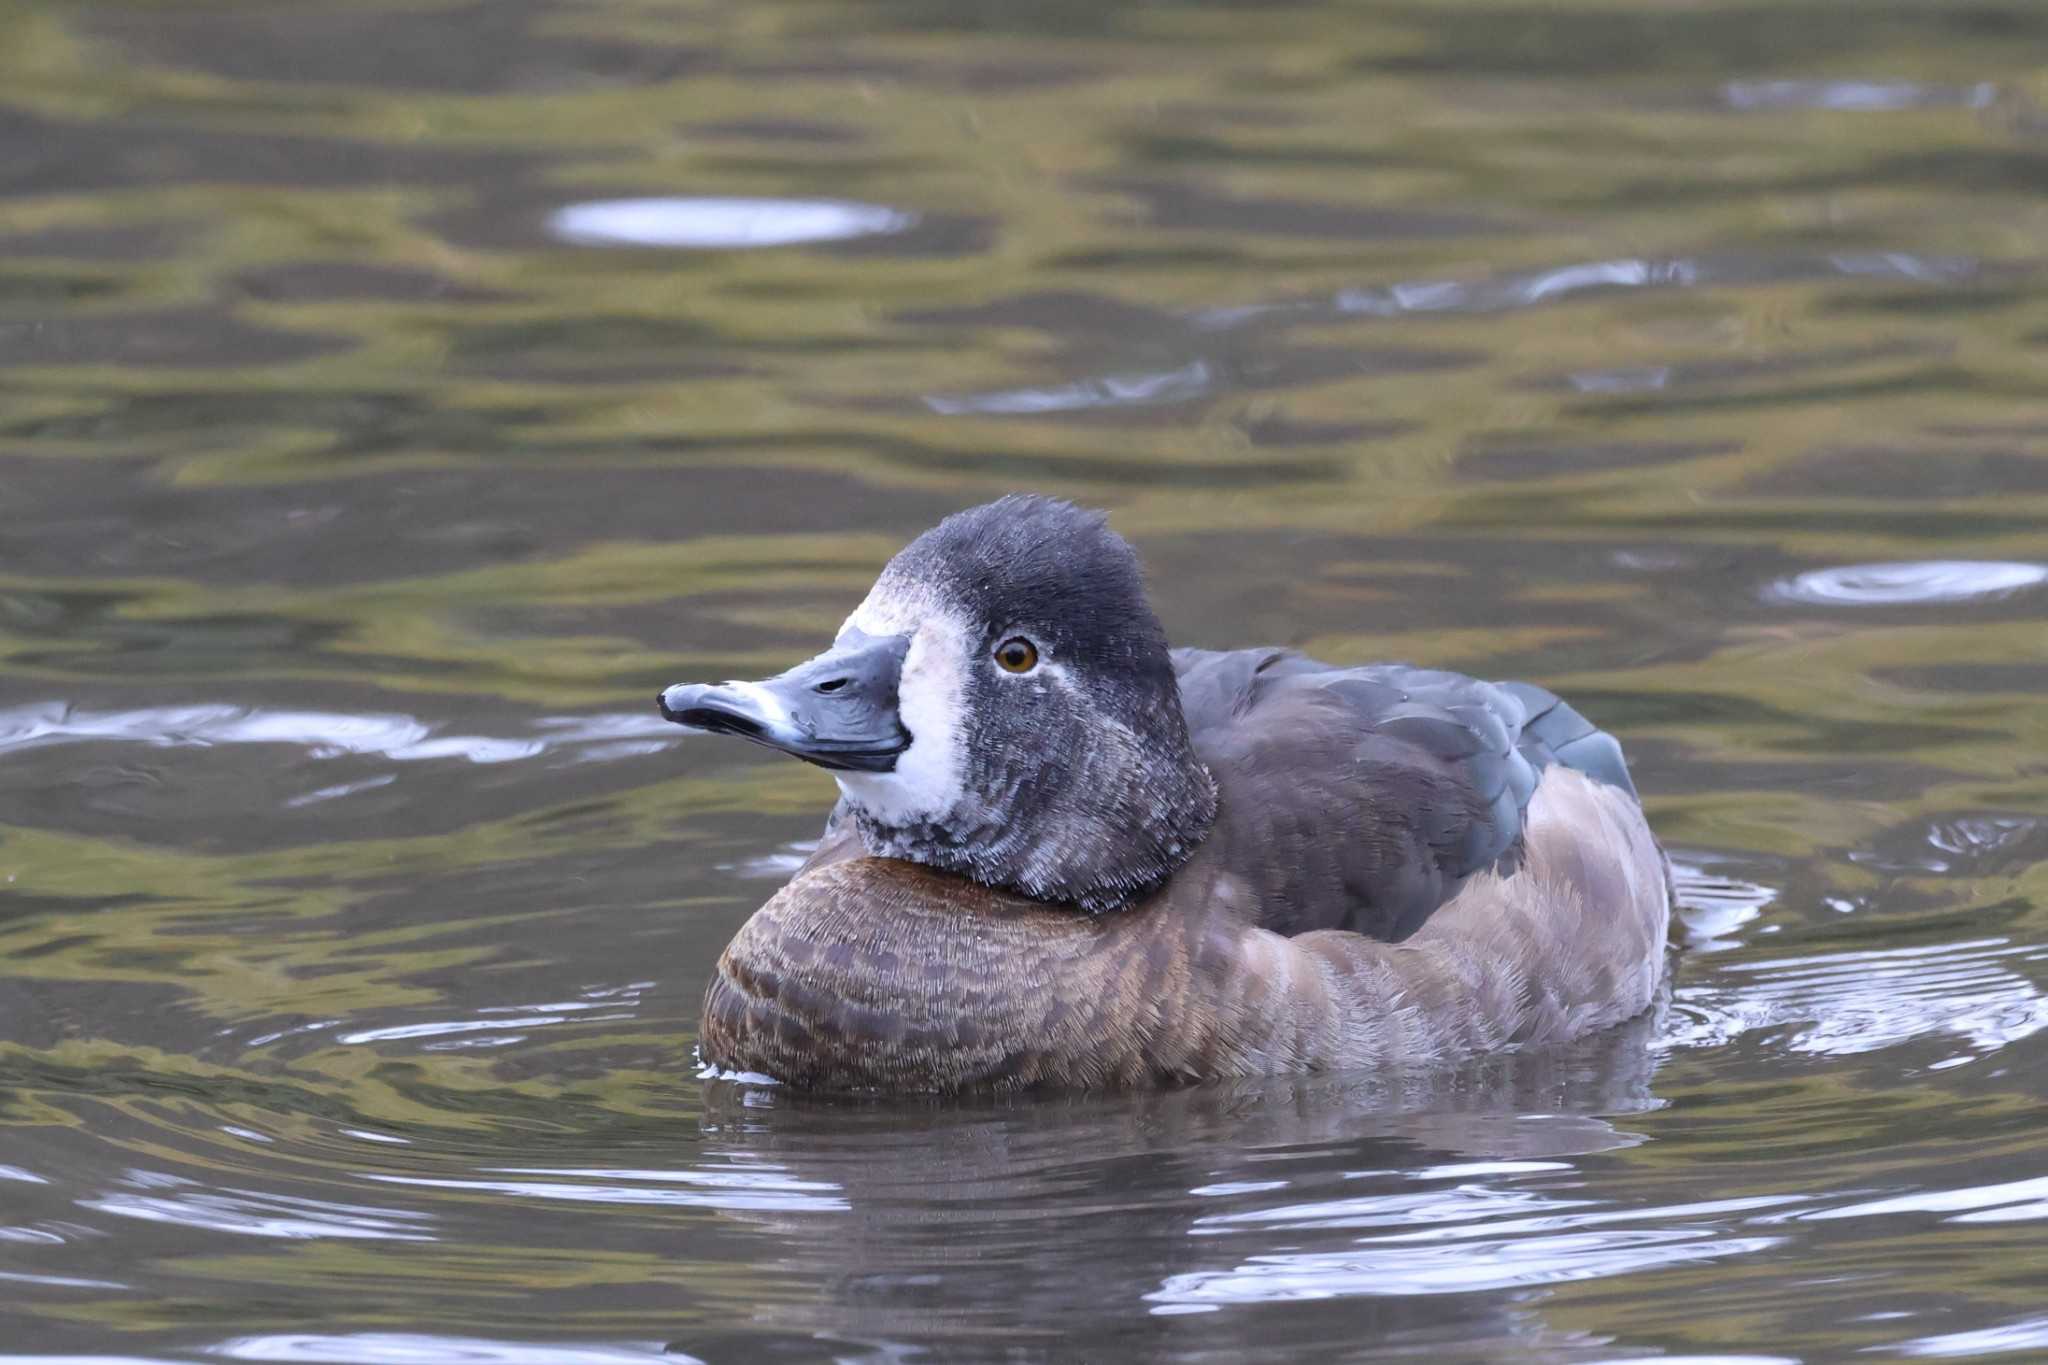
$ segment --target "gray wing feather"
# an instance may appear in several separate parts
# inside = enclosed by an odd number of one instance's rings
[[[1559,763],[1634,794],[1619,744],[1546,689],[1520,682],[1492,683],[1450,672],[1391,663],[1347,668],[1323,664],[1286,650],[1175,651],[1190,734],[1224,790],[1221,836],[1234,841],[1233,862],[1255,868],[1268,926],[1287,933],[1337,926],[1396,940],[1412,932],[1472,874],[1489,868],[1509,875],[1521,865],[1523,823],[1545,768]]]
[[[1522,727],[1522,747],[1540,767],[1555,762],[1637,795],[1619,743],[1612,735],[1600,730],[1568,704],[1546,689],[1524,682],[1504,682],[1495,686],[1518,697],[1529,715]]]

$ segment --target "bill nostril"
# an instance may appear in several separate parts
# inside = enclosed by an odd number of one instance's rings
[[[839,691],[847,685],[850,680],[844,676],[822,681],[814,685],[814,690],[820,693],[831,693]]]

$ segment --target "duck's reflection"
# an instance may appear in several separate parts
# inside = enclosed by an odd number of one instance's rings
[[[952,1341],[965,1350],[1005,1340],[1026,1351],[1061,1341],[1118,1339],[1118,1358],[1148,1355],[1150,1344],[1129,1339],[1136,1320],[1163,1346],[1195,1332],[1233,1357],[1292,1354],[1318,1343],[1498,1344],[1516,1358],[1571,1358],[1612,1344],[1553,1330],[1538,1311],[1545,1285],[1736,1255],[1771,1244],[1770,1236],[1722,1236],[1734,1207],[1624,1208],[1587,1194],[1581,1164],[1642,1141],[1625,1117],[1651,1108],[1661,1010],[1565,1050],[1500,1057],[1450,1073],[1291,1077],[1142,1095],[935,1103],[820,1099],[733,1081],[707,1084],[706,1164],[765,1167],[834,1196],[835,1209],[768,1204],[725,1211],[775,1242],[774,1256],[796,1281],[828,1286],[819,1298],[762,1305],[760,1324],[855,1343]],[[1240,1310],[1280,1300],[1296,1305],[1282,1316]]]

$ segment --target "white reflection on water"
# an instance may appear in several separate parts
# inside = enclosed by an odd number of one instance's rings
[[[1577,392],[1600,394],[1629,393],[1662,390],[1669,386],[1675,372],[1673,367],[1666,365],[1573,372],[1567,380]]]
[[[1448,1179],[1468,1179],[1484,1176],[1513,1175],[1569,1171],[1575,1168],[1569,1162],[1549,1160],[1495,1160],[1450,1163],[1419,1168],[1409,1174],[1409,1178],[1417,1180]]]
[[[1219,1182],[1192,1188],[1188,1191],[1190,1196],[1202,1198],[1234,1196],[1253,1193],[1260,1193],[1287,1187],[1288,1182],[1284,1180],[1240,1180]]]
[[[1461,1183],[1422,1190],[1400,1190],[1208,1215],[1194,1220],[1191,1236],[1233,1238],[1351,1229],[1387,1229],[1330,1252],[1284,1250],[1248,1256],[1229,1268],[1174,1275],[1145,1297],[1157,1313],[1182,1313],[1232,1303],[1367,1296],[1454,1293],[1558,1283],[1648,1270],[1761,1250],[1785,1240],[1775,1235],[1731,1236],[1719,1225],[1731,1215],[1748,1215],[1812,1202],[1804,1195],[1762,1196],[1647,1208],[1617,1208],[1592,1198],[1559,1196],[1511,1184],[1516,1180],[1570,1172],[1570,1164],[1551,1161],[1454,1163],[1412,1173],[1409,1179],[1453,1178]]]
[[[1048,388],[1024,388],[954,396],[932,395],[923,399],[929,410],[944,415],[984,414],[995,415],[1025,415],[1104,408],[1165,404],[1190,400],[1207,393],[1213,384],[1210,365],[1198,360],[1172,371],[1096,377]]]
[[[750,249],[848,240],[903,232],[918,223],[916,214],[883,206],[849,201],[677,196],[592,201],[568,205],[549,215],[546,228],[557,238],[576,245],[652,247],[701,250]]]
[[[1327,300],[1239,306],[1199,311],[1190,319],[1200,327],[1220,329],[1269,318],[1299,315],[1309,319],[1324,313],[1388,318],[1416,314],[1484,314],[1534,306],[1597,289],[1648,289],[1754,285],[1835,276],[1949,283],[1971,278],[1981,267],[1974,258],[1895,252],[1862,252],[1794,257],[1729,256],[1725,257],[1620,258],[1470,280],[1414,281],[1342,290]]]
[[[2033,833],[2041,825],[2037,819],[2021,816],[1986,815],[1982,816],[1965,816],[1932,824],[1926,839],[1934,847],[1959,856],[1975,857],[1997,852]]]
[[[1907,1213],[1943,1213],[1953,1215],[1942,1220],[1947,1223],[1976,1224],[2048,1220],[2048,1177],[1993,1185],[1944,1190],[1927,1190],[1795,1215],[1796,1221],[1826,1221]]]
[[[1195,1220],[1189,1232],[1195,1236],[1224,1235],[1250,1226],[1268,1227],[1292,1232],[1323,1229],[1437,1227],[1450,1223],[1588,1207],[1591,1201],[1580,1199],[1558,1199],[1534,1191],[1494,1188],[1476,1184],[1461,1184],[1448,1189],[1369,1194],[1351,1198],[1284,1205],[1201,1216]]]
[[[702,1365],[698,1358],[670,1349],[661,1342],[522,1342],[407,1332],[356,1332],[352,1333],[285,1333],[237,1337],[206,1349],[206,1354],[244,1361],[303,1362],[307,1365],[646,1365],[650,1361],[676,1365]]]
[[[1892,1346],[1867,1348],[1873,1352],[1888,1351],[1915,1358],[1949,1358],[2028,1352],[2038,1359],[2048,1355],[2048,1315],[2040,1315],[1988,1328],[1929,1336],[1902,1342]]]
[[[427,1229],[433,1221],[430,1214],[232,1189],[208,1190],[190,1179],[166,1173],[131,1169],[122,1182],[132,1188],[112,1190],[98,1197],[78,1200],[80,1206],[116,1216],[238,1234],[292,1240],[334,1239],[424,1242],[437,1240]]]
[[[46,1245],[61,1245],[67,1240],[61,1233],[45,1228],[10,1225],[0,1225],[0,1242]]]
[[[1902,848],[1895,844],[1875,849],[1851,849],[1846,856],[1853,863],[1892,873],[1977,873],[2006,858],[2024,862],[2028,854],[2020,845],[2041,828],[2041,822],[2033,817],[2002,815],[1968,815],[1930,823],[1923,836],[1927,850],[1915,843]]]
[[[1711,870],[1678,850],[1669,850],[1677,916],[1681,924],[1685,945],[1694,951],[1711,952],[1739,946],[1739,941],[1729,936],[1758,917],[1779,895],[1774,888]]]
[[[1813,570],[1769,585],[1764,594],[1768,600],[1831,606],[1872,606],[1961,602],[2001,598],[2048,581],[2048,565],[2023,562],[1977,561],[1922,561],[1870,563]]]
[[[804,840],[785,843],[780,851],[743,860],[737,863],[717,864],[717,870],[748,879],[786,881],[797,872],[817,847],[818,840]]]
[[[312,757],[377,756],[400,763],[458,757],[482,765],[560,754],[578,762],[660,751],[678,740],[681,732],[655,714],[615,713],[540,718],[531,737],[504,737],[437,733],[435,725],[404,714],[279,710],[218,704],[111,711],[80,710],[58,701],[0,709],[0,751],[91,741],[130,741],[157,747],[204,747],[235,744],[284,744],[300,746]],[[389,782],[389,777],[312,792],[292,804],[332,798]]]
[[[350,1045],[477,1032],[502,1032],[508,1030],[562,1023],[568,1018],[562,1015],[538,1015],[513,1019],[486,1021],[440,1021],[368,1030],[341,1035],[337,1041]]]
[[[1740,110],[1804,109],[1870,112],[1936,107],[1981,109],[1987,107],[1996,99],[1997,87],[1986,81],[1967,86],[1943,86],[1900,81],[1891,82],[1840,80],[1767,80],[1763,81],[1731,81],[1721,86],[1721,98],[1729,107]]]
[[[1946,284],[1970,278],[1982,268],[1974,258],[1875,251],[1803,256],[1728,256],[1616,259],[1581,263],[1472,280],[1405,281],[1386,286],[1345,289],[1325,298],[1200,309],[1186,315],[1188,324],[1211,333],[1262,321],[1319,322],[1355,317],[1392,318],[1406,315],[1487,314],[1537,306],[1593,290],[1682,288],[1768,284],[1834,276]],[[1176,403],[1203,397],[1216,389],[1217,377],[1209,361],[1197,357],[1177,369],[1095,376],[1063,384],[923,397],[925,406],[938,414],[1025,416]],[[1666,389],[1679,375],[1670,365],[1577,371],[1568,380],[1580,393],[1622,394]]]
[[[1704,273],[1700,263],[1689,259],[1648,260],[1631,258],[1573,265],[1470,282],[1450,281],[1402,282],[1382,290],[1365,289],[1341,291],[1334,301],[1340,311],[1377,316],[1438,312],[1489,312],[1539,303],[1598,288],[1678,287],[1700,284]]]
[[[1701,1226],[1615,1230],[1474,1241],[1455,1245],[1390,1245],[1396,1239],[1362,1240],[1346,1251],[1256,1255],[1229,1269],[1173,1275],[1144,1297],[1159,1310],[1242,1303],[1311,1300],[1361,1296],[1429,1295],[1523,1288],[1643,1272],[1765,1250],[1785,1240],[1770,1236],[1725,1237]]]
[[[283,803],[289,808],[296,808],[336,799],[390,785],[396,781],[396,775],[383,774],[360,781],[322,788],[287,800]]]
[[[30,1284],[44,1287],[119,1290],[131,1288],[122,1282],[95,1279],[0,1271],[0,1282]]]
[[[2048,960],[2048,951],[1995,938],[1958,943],[1836,953],[1728,964],[1722,969],[1726,982],[1678,987],[1665,1040],[1680,1047],[1720,1046],[1743,1034],[1766,1028],[1791,1028],[1783,1047],[1794,1052],[1839,1056],[1865,1053],[1923,1038],[1948,1036],[1960,1040],[1970,1051],[1948,1064],[1967,1062],[2048,1027],[2048,998],[2017,965]]]
[[[524,1035],[502,1036],[514,1031],[571,1022],[584,1023],[623,1021],[636,1017],[630,1007],[639,1005],[642,993],[653,986],[654,982],[634,982],[627,985],[586,990],[579,999],[516,1005],[483,1006],[475,1013],[493,1017],[452,1020],[437,1020],[359,1030],[339,1035],[336,1042],[349,1045],[473,1034],[493,1036],[427,1045],[431,1051],[462,1047],[499,1046],[523,1040]]]
[[[487,1168],[482,1174],[570,1177],[574,1180],[438,1178],[362,1173],[361,1178],[379,1183],[490,1194],[507,1194],[571,1203],[699,1207],[743,1211],[790,1212],[840,1212],[851,1208],[839,1184],[798,1178],[783,1167],[763,1164],[706,1165],[684,1170],[581,1168]]]
[[[343,1023],[339,1018],[315,1021],[285,1029],[270,1031],[251,1037],[245,1045],[251,1048],[266,1046],[286,1038],[324,1031]],[[219,1036],[227,1036],[233,1029],[227,1028],[219,1031]]]

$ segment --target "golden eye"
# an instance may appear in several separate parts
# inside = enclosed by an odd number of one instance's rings
[[[997,646],[993,654],[995,661],[1005,670],[1014,674],[1025,674],[1035,667],[1038,661],[1038,652],[1033,644],[1022,637],[1010,637]]]

